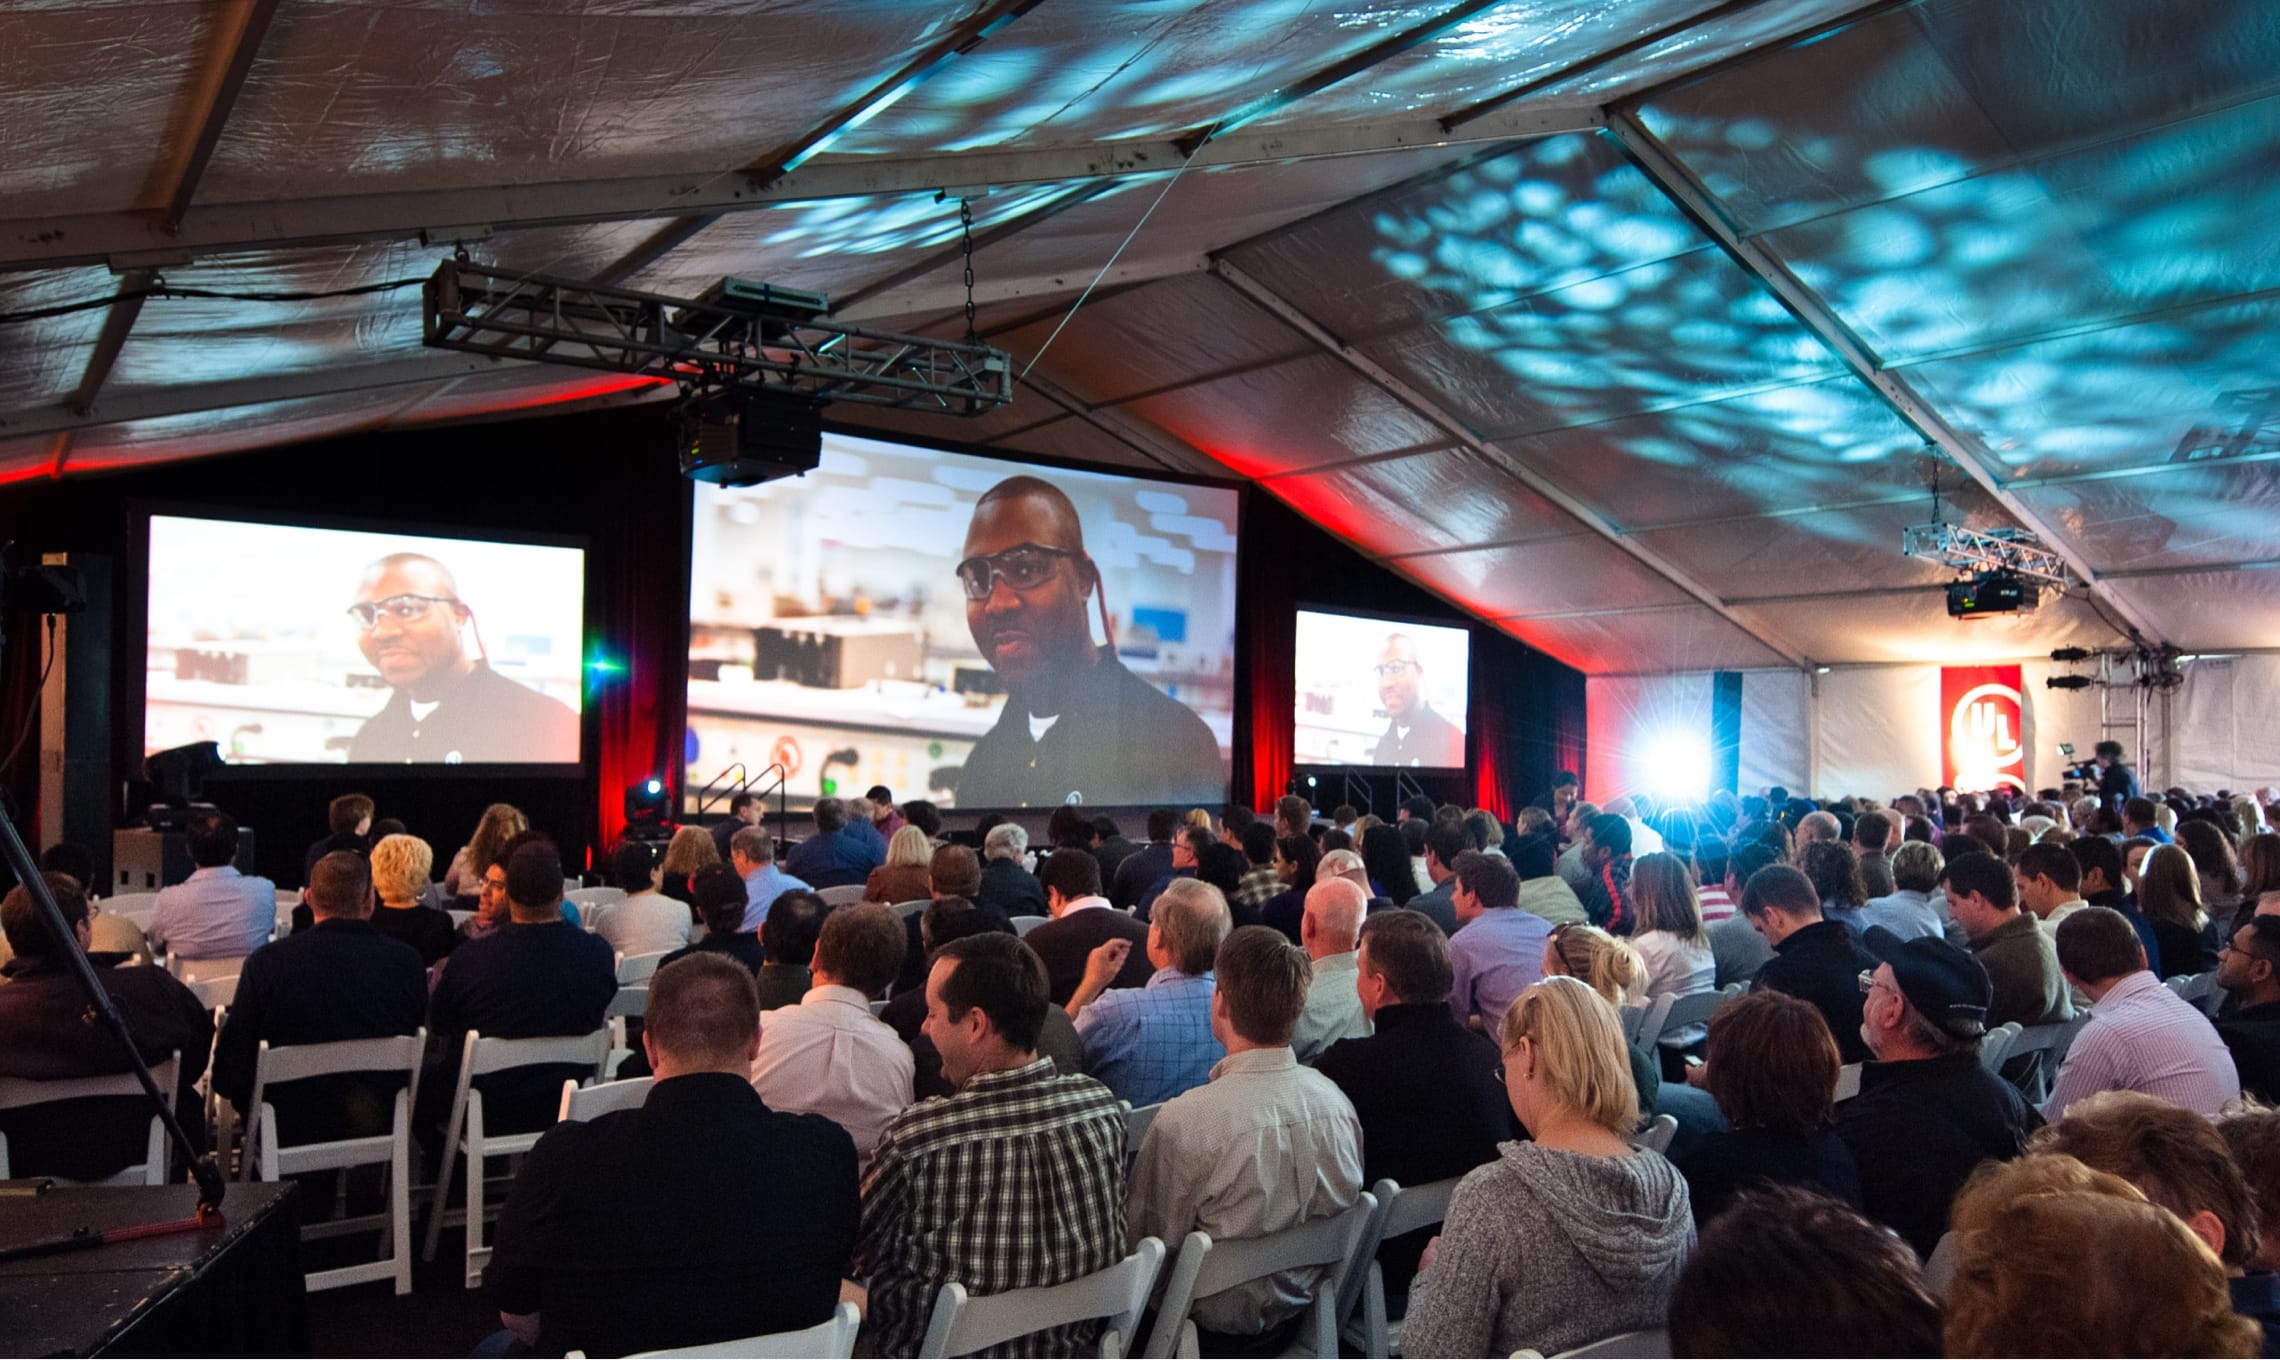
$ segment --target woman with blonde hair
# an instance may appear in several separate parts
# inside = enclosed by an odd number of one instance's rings
[[[690,908],[692,923],[701,921],[690,885],[694,876],[703,869],[722,863],[719,850],[710,832],[703,828],[685,825],[676,830],[660,863],[659,890],[669,897],[682,902]]]
[[[2161,977],[2196,975],[2214,968],[2220,942],[2216,927],[2202,907],[2198,874],[2188,852],[2177,845],[2155,845],[2140,865],[2137,895],[2139,908],[2150,924],[2161,954]]]
[[[513,837],[529,829],[528,818],[511,804],[495,803],[485,809],[470,840],[455,853],[445,875],[444,891],[451,896],[473,896],[480,890],[482,878],[489,865],[497,860],[505,844]]]
[[[2176,1215],[2150,1203],[2126,1180],[2090,1169],[2070,1156],[2040,1154],[1981,1167],[1959,1194],[1950,1220],[1957,1247],[1956,1270],[1945,1296],[1944,1335],[1947,1355],[1998,1357],[2089,1355],[2132,1357],[2253,1357],[2262,1353],[2260,1325],[2234,1312],[2224,1265]]]
[[[1593,925],[1569,923],[1556,926],[1546,944],[1541,968],[1544,977],[1570,977],[1583,982],[1618,1011],[1627,1006],[1645,1004],[1647,967],[1629,943]],[[1663,1087],[1660,1063],[1638,1045],[1625,1041],[1643,1116],[1654,1112]]]
[[[1660,1327],[1694,1237],[1687,1188],[1670,1161],[1625,1141],[1636,1122],[1638,1103],[1616,1011],[1579,979],[1552,976],[1527,989],[1508,1009],[1502,1026],[1503,1074],[1512,1108],[1530,1139],[1501,1145],[1498,1159],[1465,1175],[1454,1192],[1440,1236],[1429,1246],[1411,1290],[1402,1346],[1407,1355],[1505,1356],[1523,1348],[1553,1355],[1619,1333]]]
[[[935,847],[923,829],[905,824],[889,841],[884,864],[871,871],[866,880],[863,900],[891,905],[927,899],[931,896],[931,862]]]
[[[429,886],[434,854],[427,842],[406,834],[387,835],[373,846],[368,861],[377,903],[370,922],[380,932],[416,948],[424,964],[432,966],[455,946],[459,939],[449,912],[424,905],[421,900]]]

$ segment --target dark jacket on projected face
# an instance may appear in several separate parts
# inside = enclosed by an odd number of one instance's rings
[[[464,679],[450,689],[424,720],[414,716],[408,691],[393,690],[386,705],[360,728],[348,751],[348,761],[396,763],[575,762],[580,756],[578,715],[564,704],[505,677],[480,661]]]
[[[996,724],[976,743],[957,779],[957,803],[964,808],[1060,805],[1077,792],[1086,806],[1215,802],[1226,794],[1227,771],[1215,738],[1200,717],[1104,654],[1092,667],[1071,674],[1056,721],[1040,741],[1030,738],[1030,712],[1018,698],[1008,699]]]

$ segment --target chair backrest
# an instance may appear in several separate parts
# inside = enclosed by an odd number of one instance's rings
[[[205,959],[187,959],[170,953],[166,958],[166,970],[187,983],[235,976],[241,973],[246,956]]]
[[[220,1007],[226,1007],[234,1002],[234,995],[240,975],[233,973],[226,976],[190,981],[186,983],[190,991],[199,998],[201,1005],[210,1010]]]
[[[626,894],[624,890],[614,887],[591,887],[568,890],[564,894],[564,899],[576,903],[581,907],[611,905],[625,900]]]
[[[1380,1246],[1385,1240],[1443,1222],[1459,1176],[1406,1188],[1392,1179],[1381,1179],[1370,1188],[1378,1205],[1356,1245],[1352,1263],[1339,1290],[1338,1315],[1341,1322],[1350,1317],[1360,1300]]]
[[[594,1077],[599,1079],[610,1048],[610,1031],[605,1027],[580,1036],[553,1036],[513,1039],[487,1038],[472,1030],[466,1035],[462,1071],[470,1078],[521,1067],[561,1064],[591,1065]]]
[[[671,951],[657,951],[646,953],[617,955],[617,980],[620,986],[645,985],[654,974],[660,961]]]
[[[1163,1107],[1163,1101],[1135,1108],[1128,1108],[1126,1117],[1127,1125],[1127,1155],[1136,1156],[1150,1126]]]
[[[605,1007],[605,1018],[645,1016],[647,999],[650,988],[646,985],[620,986]]]
[[[138,1077],[132,1071],[102,1076],[40,1080],[0,1076],[0,1110],[12,1110],[47,1104],[116,1097],[141,1097],[144,1093]],[[175,1092],[179,1057],[177,1053],[151,1069],[158,1088],[170,1096]]]
[[[345,1073],[406,1071],[416,1075],[425,1045],[425,1029],[412,1035],[273,1047],[263,1040],[258,1051],[253,1106],[258,1108],[264,1087],[315,1076]]]
[[[1674,1354],[1667,1330],[1651,1329],[1624,1333],[1560,1353],[1554,1360],[1565,1360],[1569,1357],[1600,1357],[1606,1360],[1666,1360]]]
[[[921,914],[930,903],[932,899],[916,899],[892,904],[892,909],[901,917],[906,918]]]
[[[1998,1074],[2024,1029],[2018,1022],[2012,1021],[1996,1027],[1982,1037],[1979,1053],[1981,1065],[1986,1072]]]
[[[101,911],[133,921],[137,927],[147,932],[154,918],[158,897],[157,892],[121,894],[101,900],[98,905]]]
[[[868,1002],[869,1013],[875,1018],[882,1016],[889,1003],[888,998],[879,998]]]
[[[1128,1256],[1104,1270],[1056,1285],[1012,1290],[981,1298],[969,1297],[963,1285],[952,1281],[941,1287],[927,1332],[918,1353],[922,1357],[964,1356],[1054,1327],[1098,1318],[1107,1320],[1108,1335],[1102,1338],[1102,1353],[1128,1353],[1166,1253],[1161,1240],[1144,1236]]]
[[[451,918],[455,932],[478,914],[474,910],[448,909],[447,913]]]
[[[581,1122],[615,1111],[639,1107],[646,1099],[655,1079],[645,1077],[583,1085],[573,1080],[565,1080],[557,1122]]]
[[[1671,1004],[1663,1016],[1662,1024],[1654,1033],[1658,1039],[1691,1026],[1705,1024],[1726,1006],[1739,999],[1748,985],[1736,982],[1725,989],[1693,993],[1669,998]]]
[[[1677,1121],[1674,1116],[1667,1114],[1657,1114],[1644,1127],[1630,1135],[1627,1140],[1633,1147],[1659,1154],[1666,1154],[1677,1130]]]
[[[1017,936],[1024,937],[1038,927],[1049,922],[1051,917],[1024,914],[1011,917],[1011,923]]]
[[[1329,1316],[1333,1343],[1335,1299],[1346,1271],[1377,1209],[1376,1197],[1365,1190],[1347,1210],[1258,1237],[1217,1242],[1202,1232],[1189,1233],[1171,1269],[1145,1353],[1158,1358],[1174,1354],[1194,1301],[1273,1274],[1323,1267],[1333,1268],[1316,1286],[1316,1314]]]
[[[636,1353],[628,1360],[647,1360],[651,1357],[731,1357],[747,1360],[847,1360],[851,1357],[862,1314],[853,1302],[840,1302],[830,1320],[801,1331],[778,1333],[726,1342]]]
[[[859,884],[829,886],[818,891],[817,895],[826,907],[834,907],[857,904],[864,900],[865,885]]]
[[[1851,1099],[1859,1094],[1864,1064],[1860,1063],[1844,1064],[1839,1070],[1833,1100],[1839,1102]]]
[[[2166,979],[2164,985],[2180,998],[2205,1011],[2209,1009],[2208,1002],[2217,992],[2214,970],[2187,976],[2177,976]]]

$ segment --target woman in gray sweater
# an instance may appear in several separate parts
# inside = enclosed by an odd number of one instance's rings
[[[1405,1354],[1442,1357],[1506,1356],[1525,1348],[1551,1355],[1627,1331],[1660,1328],[1694,1236],[1686,1182],[1666,1159],[1624,1141],[1638,1121],[1638,1105],[1619,1019],[1608,1002],[1573,977],[1549,977],[1526,991],[1508,1010],[1502,1029],[1503,1069],[1511,1105],[1533,1141],[1503,1144],[1499,1159],[1466,1174],[1454,1192],[1442,1233],[1428,1248],[1411,1292],[1402,1339]]]

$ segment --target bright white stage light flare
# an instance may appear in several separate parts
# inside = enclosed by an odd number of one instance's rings
[[[1712,753],[1707,739],[1692,732],[1672,731],[1651,738],[1646,744],[1646,769],[1650,787],[1657,794],[1668,799],[1699,799],[1708,795],[1712,774]]]

